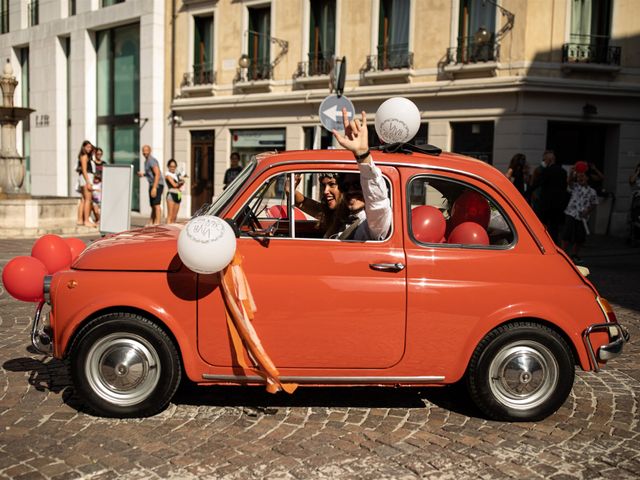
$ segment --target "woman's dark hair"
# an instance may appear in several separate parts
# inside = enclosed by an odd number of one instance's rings
[[[78,173],[82,173],[81,161],[80,158],[84,155],[86,154],[88,156],[87,171],[91,173],[93,172],[91,164],[92,157],[92,153],[87,154],[84,150],[87,144],[92,145],[90,141],[89,140],[85,140],[82,144],[81,148],[78,154],[76,172]]]
[[[512,171],[513,173],[520,172],[523,170],[526,163],[526,157],[525,155],[521,153],[516,153],[512,158],[510,162],[509,167]]]
[[[88,140],[84,140],[86,141],[83,141],[81,148],[78,154],[78,161],[82,155],[86,153],[84,150],[87,144],[91,145],[91,142]],[[89,154],[90,159],[91,158],[91,154]]]
[[[172,163],[176,165],[177,167],[177,161],[174,159],[172,158],[168,160],[167,165],[168,166],[170,166]]]

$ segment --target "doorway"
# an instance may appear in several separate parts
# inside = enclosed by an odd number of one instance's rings
[[[191,138],[191,214],[193,214],[198,210],[206,203],[211,203],[214,193],[214,130],[208,130],[206,131],[191,131]]]
[[[494,121],[485,122],[451,122],[452,142],[452,152],[476,158],[489,164],[493,164]]]

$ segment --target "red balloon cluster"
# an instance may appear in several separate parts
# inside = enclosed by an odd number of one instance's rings
[[[31,256],[18,256],[9,261],[2,271],[2,282],[8,293],[18,300],[30,302],[37,302],[43,300],[43,281],[45,276],[70,267],[71,264],[85,248],[85,243],[81,240],[76,238],[64,239],[56,235],[47,234],[38,239],[32,247]]]
[[[442,213],[436,207],[425,205],[415,207],[411,211],[411,229],[416,240],[425,243],[443,243],[446,227],[446,221]]]

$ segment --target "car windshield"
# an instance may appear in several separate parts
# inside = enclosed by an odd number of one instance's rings
[[[200,214],[217,216],[225,207],[245,182],[254,170],[257,164],[257,160],[255,156],[253,156],[236,178],[232,181],[218,198],[203,212],[196,213],[195,217]]]

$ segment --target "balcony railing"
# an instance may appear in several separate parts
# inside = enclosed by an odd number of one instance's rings
[[[35,26],[39,24],[39,0],[31,0],[28,5],[28,21],[29,26]]]
[[[183,86],[195,86],[216,84],[216,74],[213,68],[213,64],[210,62],[193,65],[193,71],[191,72],[184,73],[183,78]]]
[[[295,78],[328,75],[333,67],[333,52],[322,52],[318,54],[309,53],[309,62],[299,62],[297,70],[294,76]]]
[[[378,45],[378,55],[367,56],[365,71],[376,71],[398,69],[408,69],[413,68],[413,52],[408,52],[408,44],[387,44],[383,45]]]
[[[484,62],[495,62],[499,60],[499,51],[500,47],[499,43],[494,40],[479,42],[468,42],[466,38],[459,39],[458,47],[449,48],[447,55],[447,64],[464,64]]]
[[[273,73],[273,67],[271,63],[267,62],[253,62],[246,68],[238,68],[235,80],[235,82],[243,82],[267,80],[271,80]]]
[[[9,31],[9,12],[8,10],[4,10],[0,12],[0,34],[8,33]]]
[[[586,43],[568,43],[563,45],[562,63],[604,64],[605,65],[620,66],[621,51],[621,47],[617,46],[609,46],[607,42]]]

